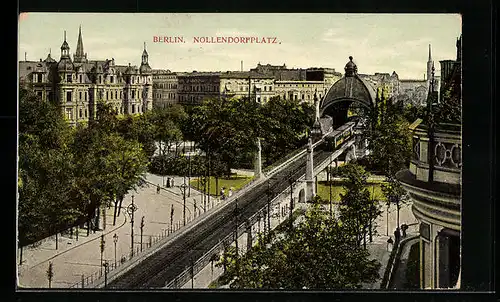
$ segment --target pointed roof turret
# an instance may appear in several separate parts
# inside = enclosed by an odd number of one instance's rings
[[[144,49],[142,55],[142,59],[140,69],[140,73],[143,74],[148,74],[152,72],[152,70],[148,62],[148,54],[146,50],[146,42],[144,42]]]
[[[61,48],[61,57],[66,56],[70,57],[69,56],[69,52],[70,48],[69,45],[66,40],[66,29],[64,32],[64,40],[62,44],[60,50]]]
[[[432,61],[431,48],[431,44],[429,44],[428,59],[429,62]]]
[[[77,43],[77,47],[76,51],[74,55],[74,62],[82,63],[87,61],[86,56],[86,55],[84,52],[83,41],[82,37],[81,24],[79,27],[79,34]]]

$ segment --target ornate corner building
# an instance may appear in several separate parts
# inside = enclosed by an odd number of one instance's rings
[[[19,68],[20,84],[30,88],[44,101],[57,102],[69,123],[74,125],[78,122],[91,120],[96,118],[97,104],[102,101],[111,105],[117,114],[139,114],[152,109],[153,103],[153,73],[148,61],[148,54],[144,45],[140,67],[128,65],[116,65],[114,58],[103,60],[88,60],[87,55],[84,51],[82,35],[80,26],[76,52],[71,59],[70,47],[66,40],[66,31],[64,35],[64,40],[61,46],[61,53],[59,62],[52,58],[50,52],[45,60],[35,61],[19,61]]]
[[[409,194],[413,202],[412,211],[414,215],[420,222],[420,287],[426,289],[449,288],[460,288],[461,254],[461,215],[462,149],[461,124],[454,121],[442,120],[432,124],[419,119],[410,128],[414,129],[413,134],[413,155],[409,168],[398,172],[397,178]],[[461,36],[457,42],[457,58],[450,67],[449,60],[441,61],[441,76],[443,81],[440,94],[444,91],[452,91],[451,96],[460,107],[461,99]],[[428,94],[436,94],[432,84]],[[432,108],[434,104],[428,99],[428,108]]]

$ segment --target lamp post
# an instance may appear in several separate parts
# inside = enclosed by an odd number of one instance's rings
[[[104,284],[104,288],[108,287],[107,286],[107,279],[108,267],[109,265],[107,261],[105,261],[102,265],[104,268],[104,277],[105,275]]]
[[[127,213],[130,215],[131,219],[131,248],[130,257],[132,258],[134,255],[134,227],[133,229],[134,223],[134,212],[137,211],[138,208],[137,207],[134,203],[134,195],[132,195],[132,202],[127,208]]]
[[[105,247],[105,244],[104,235],[105,234],[101,235],[100,248],[100,259],[101,257],[100,261],[101,265],[100,275],[102,276],[103,259],[103,255]]]
[[[118,235],[115,233],[113,237],[114,247],[114,255],[115,267],[116,269],[117,261],[116,251],[116,247],[118,240]]]
[[[174,207],[172,203],[171,207],[170,220],[170,231],[173,232],[173,225],[174,211]]]
[[[188,192],[188,197],[190,197],[191,185],[190,186],[191,170],[191,153],[188,156],[188,181],[189,185]],[[189,151],[191,152],[191,150]]]
[[[140,230],[140,250],[142,253],[143,245],[143,233],[144,221],[144,217],[143,215],[141,219]]]
[[[185,227],[186,223],[186,190],[187,186],[185,182],[180,186],[180,187],[182,191],[183,195],[183,224]]]

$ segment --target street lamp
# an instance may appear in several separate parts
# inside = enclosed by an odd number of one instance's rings
[[[134,195],[132,195],[132,202],[127,208],[127,212],[131,218],[131,259],[134,255],[134,227],[133,229],[134,221],[134,212],[137,211],[138,208],[137,207],[134,203]]]
[[[104,268],[104,277],[105,275],[104,285],[105,289],[107,286],[107,279],[108,267],[109,265],[107,261],[105,261],[102,265]]]
[[[114,247],[114,252],[115,264],[115,268],[117,264],[116,248],[116,247],[118,240],[118,235],[115,233],[113,237]]]
[[[180,187],[182,191],[183,195],[183,224],[185,227],[186,223],[186,190],[187,186],[185,182],[180,186]]]
[[[105,234],[101,235],[100,248],[100,253],[101,259],[100,258],[101,267],[100,274],[102,277],[102,271],[103,259],[103,255],[105,247],[105,244],[104,235]]]
[[[142,253],[143,243],[143,233],[144,221],[144,217],[143,215],[141,219],[140,230],[141,234],[140,235],[140,250]]]

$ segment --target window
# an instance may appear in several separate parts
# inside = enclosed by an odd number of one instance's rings
[[[99,75],[99,82],[101,85],[102,81],[102,77],[103,76]]]
[[[132,113],[135,113],[135,105],[132,105]]]
[[[84,95],[84,100],[87,101],[87,92],[85,92]]]
[[[304,94],[302,94],[301,99],[304,100],[305,98]]]
[[[79,82],[82,83],[83,81],[82,80],[82,76],[80,73],[79,78]]]
[[[109,93],[110,92],[106,91],[106,100],[110,99],[109,98]]]
[[[135,90],[132,90],[132,99],[136,98],[135,97]]]
[[[41,100],[42,96],[42,91],[38,91],[37,94],[37,95]]]
[[[66,111],[66,115],[69,120],[72,120],[73,119],[72,112],[71,108],[67,108]]]
[[[296,101],[298,99],[297,95],[295,95],[294,98]]]
[[[264,91],[267,91],[267,86],[264,86]]]
[[[42,74],[37,74],[37,82],[40,83],[42,82]]]
[[[51,101],[52,101],[52,92],[49,91],[48,94],[48,100]]]
[[[72,93],[71,91],[67,91],[66,94],[66,102],[71,102],[72,100]]]
[[[114,77],[112,76],[110,76],[110,83],[113,83],[114,81]]]
[[[82,110],[80,107],[79,112],[79,118],[82,118]]]
[[[118,91],[115,91],[115,99],[119,98],[116,96],[118,95]]]
[[[83,99],[82,98],[82,93],[80,90],[79,95],[79,100]]]
[[[86,108],[85,110],[85,117],[87,118],[88,115],[87,110]]]
[[[72,76],[71,75],[67,75],[67,79],[66,79],[68,83],[71,83],[72,81]]]

